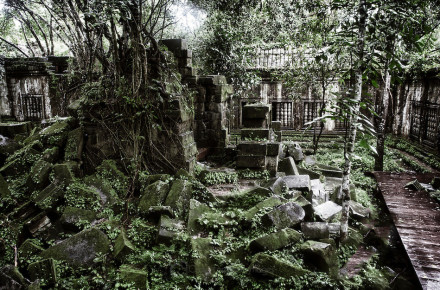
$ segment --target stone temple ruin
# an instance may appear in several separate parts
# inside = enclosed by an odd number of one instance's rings
[[[0,288],[5,285],[36,286],[41,278],[51,287],[61,282],[57,268],[57,260],[74,269],[99,266],[101,256],[110,257],[115,261],[113,267],[118,279],[140,289],[148,289],[155,286],[151,273],[160,269],[169,277],[191,275],[206,286],[216,280],[216,274],[238,268],[243,277],[264,281],[279,278],[298,279],[316,272],[336,280],[342,277],[349,279],[360,273],[363,266],[374,260],[376,250],[364,247],[367,241],[379,249],[387,248],[388,231],[373,224],[371,209],[363,206],[353,183],[349,205],[351,222],[347,240],[340,241],[342,204],[341,187],[343,174],[340,168],[319,163],[311,153],[301,148],[301,144],[283,139],[295,123],[296,112],[300,115],[301,108],[281,94],[280,85],[263,81],[259,95],[253,99],[233,96],[233,88],[222,75],[198,75],[192,65],[192,54],[184,40],[173,39],[161,42],[172,56],[182,84],[191,91],[193,111],[188,110],[183,90],[170,84],[166,89],[171,97],[165,108],[165,126],[176,134],[171,138],[159,129],[151,136],[153,142],[167,145],[163,153],[168,160],[174,160],[181,170],[156,174],[141,171],[136,189],[127,197],[131,180],[121,168],[106,135],[86,112],[79,121],[78,109],[84,100],[81,96],[56,94],[64,84],[68,60],[64,58],[20,59],[0,59],[0,164],[0,182],[1,198],[8,201],[5,211],[21,226],[17,228],[17,250],[20,267],[6,266],[0,270]],[[167,265],[139,254],[154,252],[171,245],[176,247],[166,248]],[[401,285],[408,281],[387,272],[387,278],[379,277],[372,285],[381,285],[394,278]],[[127,213],[132,214],[129,227],[117,218]],[[16,183],[20,183],[21,196],[17,197]],[[221,286],[233,288],[241,281],[232,280],[234,284]],[[0,240],[0,254],[7,251]],[[302,99],[311,109],[315,103]],[[56,243],[38,243],[55,239]],[[356,257],[349,261],[347,252]],[[312,118],[314,113],[300,117]],[[35,129],[38,122],[42,129]]]

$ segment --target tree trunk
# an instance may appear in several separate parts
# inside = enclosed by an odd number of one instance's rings
[[[384,86],[380,108],[380,113],[379,111],[380,118],[377,130],[377,145],[376,143],[377,151],[377,155],[375,159],[375,163],[374,170],[377,171],[383,171],[385,139],[389,103],[390,95],[391,81],[391,77],[389,71],[389,61],[387,61],[386,64]]]
[[[358,60],[354,78],[355,80],[353,98],[353,105],[350,106],[349,126],[345,141],[344,152],[344,158],[345,162],[344,166],[342,184],[342,208],[341,227],[340,232],[342,241],[348,236],[349,200],[350,202],[350,189],[349,185],[350,181],[351,160],[354,149],[356,137],[359,112],[362,89],[362,78],[364,70],[364,53],[365,33],[367,13],[366,8],[366,0],[360,0],[358,14],[359,12],[357,51]]]

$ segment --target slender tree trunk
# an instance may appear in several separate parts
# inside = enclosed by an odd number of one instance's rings
[[[387,120],[388,111],[390,95],[391,83],[391,77],[389,71],[389,61],[387,61],[385,65],[385,74],[384,87],[382,95],[382,99],[380,107],[380,118],[377,130],[377,155],[375,159],[375,163],[374,170],[377,171],[383,171],[384,161],[384,155],[385,139]]]
[[[341,227],[340,232],[342,241],[348,236],[349,200],[350,202],[350,189],[349,185],[350,181],[351,160],[354,149],[356,137],[359,112],[362,89],[362,79],[364,68],[364,55],[365,33],[367,13],[366,8],[366,0],[360,0],[358,12],[359,13],[357,49],[358,62],[355,73],[355,84],[353,96],[354,104],[350,107],[349,126],[348,133],[345,141],[344,152],[344,158],[345,162],[344,166],[342,184],[342,208]]]

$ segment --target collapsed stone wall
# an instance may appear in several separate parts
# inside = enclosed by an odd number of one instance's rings
[[[194,137],[198,148],[224,148],[228,142],[229,130],[230,103],[233,92],[232,86],[227,84],[226,78],[221,75],[207,75],[209,76],[198,75],[192,65],[192,51],[188,49],[187,41],[180,39],[171,39],[161,41],[174,55],[177,59],[179,71],[182,77],[182,82],[187,85],[193,92],[194,117],[193,124]]]

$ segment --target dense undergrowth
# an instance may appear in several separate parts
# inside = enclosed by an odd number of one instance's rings
[[[103,233],[108,241],[106,250],[93,256],[93,260],[86,264],[74,265],[63,259],[53,261],[56,277],[50,275],[50,269],[38,268],[39,280],[30,285],[35,288],[80,289],[134,289],[144,284],[153,289],[321,289],[356,289],[375,288],[379,285],[386,287],[390,278],[377,257],[373,257],[359,274],[350,279],[330,273],[319,271],[312,265],[306,264],[304,253],[301,249],[302,237],[298,242],[276,250],[266,250],[261,252],[300,270],[303,274],[287,278],[269,278],[251,273],[250,268],[256,256],[250,246],[253,240],[277,232],[277,229],[264,223],[262,218],[271,208],[261,208],[249,216],[250,211],[259,203],[267,199],[267,189],[256,191],[239,191],[217,200],[206,187],[215,184],[237,184],[244,179],[257,180],[262,184],[269,179],[268,171],[223,171],[207,173],[199,169],[194,177],[181,170],[174,176],[163,174],[155,175],[141,171],[135,192],[127,196],[130,176],[119,169],[116,160],[106,160],[88,176],[78,175],[75,161],[70,160],[77,152],[75,146],[64,146],[73,135],[62,129],[54,132],[47,138],[42,137],[44,146],[28,139],[22,139],[19,150],[7,157],[7,166],[1,170],[6,179],[10,194],[1,200],[0,235],[0,267],[14,264],[17,256],[17,268],[26,279],[31,279],[35,276],[30,271],[47,261],[46,253],[64,242],[95,229]],[[373,157],[369,151],[357,146],[352,175],[357,201],[370,209],[373,221],[381,215],[372,194],[376,182],[363,174],[373,168]],[[325,241],[336,246],[334,262],[337,270],[343,266],[363,242],[363,224],[351,218],[349,239],[343,243],[332,239]],[[320,146],[315,158],[318,162],[341,168],[343,163],[342,152],[338,143]],[[389,171],[401,171],[393,151],[386,149],[385,168]],[[166,187],[167,198],[157,202],[157,206],[151,211],[150,201],[152,197],[144,198],[151,192],[156,196]],[[191,211],[197,208],[203,209],[195,219]],[[40,219],[48,223],[34,231],[35,224],[40,225]],[[291,199],[289,192],[281,192],[281,198]],[[23,248],[25,244],[32,244],[30,252]],[[42,194],[48,188],[52,189],[51,195]],[[167,200],[173,193],[180,198]],[[68,214],[77,217],[72,220],[67,219]],[[303,143],[303,149],[308,150],[308,143]],[[171,205],[173,213],[167,208],[167,204]],[[197,230],[197,237],[190,233]],[[59,187],[51,188],[55,182]]]

